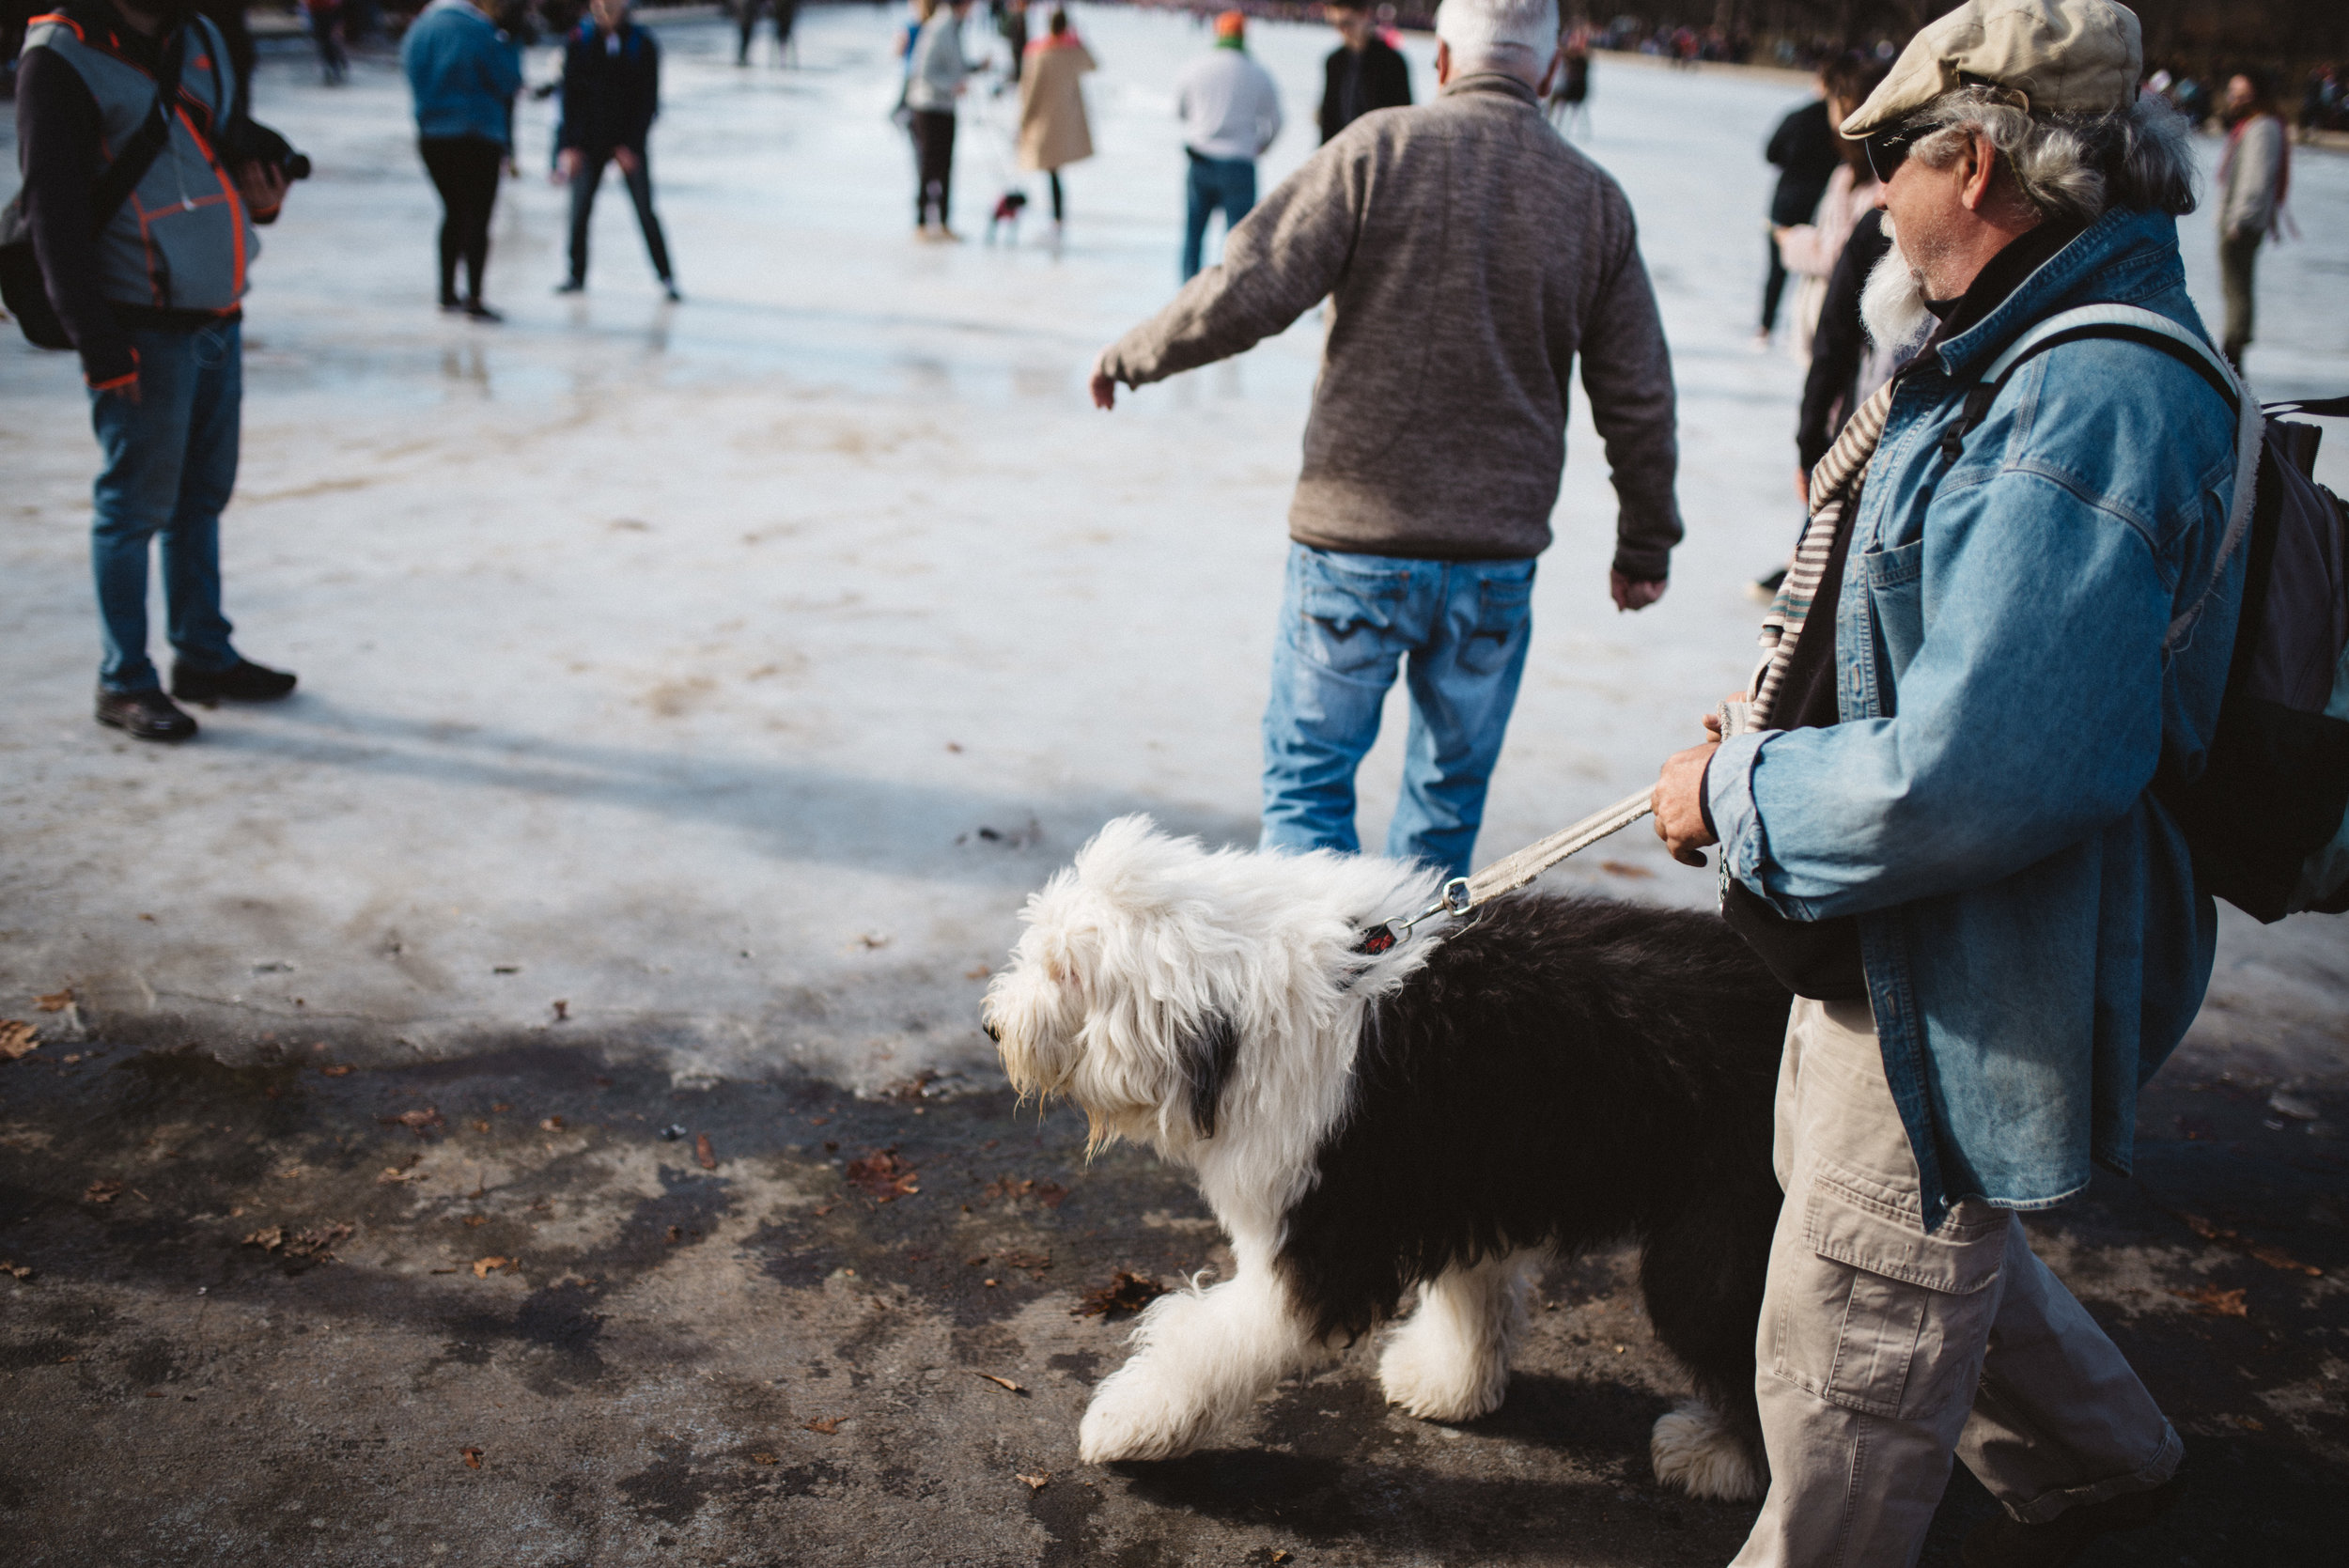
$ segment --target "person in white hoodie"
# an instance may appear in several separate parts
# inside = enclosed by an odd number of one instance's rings
[[[1211,217],[1220,208],[1227,232],[1250,211],[1256,200],[1256,161],[1280,132],[1283,121],[1277,88],[1270,74],[1245,52],[1245,15],[1234,8],[1216,18],[1217,47],[1187,68],[1177,82],[1177,106],[1189,158],[1186,237],[1182,257],[1182,278],[1187,282],[1201,271],[1204,238]]]
[[[957,102],[972,68],[964,54],[960,28],[971,0],[917,0],[921,24],[909,52],[905,99],[917,157],[917,234],[924,240],[949,241],[956,239],[948,224]]]

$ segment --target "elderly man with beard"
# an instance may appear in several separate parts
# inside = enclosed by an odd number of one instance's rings
[[[1895,246],[1870,280],[1866,310],[1880,341],[1936,318],[1924,348],[1857,413],[1812,482],[1812,528],[1771,619],[1778,636],[1753,697],[1768,727],[1688,749],[1668,762],[1655,794],[1658,831],[1684,862],[1718,841],[1725,862],[1725,911],[1797,995],[1781,1068],[1775,1149],[1786,1200],[1771,1253],[1756,1371],[1770,1489],[1738,1564],[1913,1562],[1956,1454],[2005,1507],[1967,1543],[1966,1563],[2068,1563],[2097,1536],[2151,1520],[2175,1497],[2181,1441],[2118,1350],[2034,1254],[2015,1212],[2051,1207],[2084,1189],[2094,1165],[2127,1170],[2135,1094],[2194,1018],[2212,970],[2216,916],[2154,781],[2200,770],[2226,680],[2245,567],[2232,539],[2240,473],[2237,419],[2197,368],[2140,340],[2071,340],[2024,362],[1983,410],[1967,394],[1999,353],[2054,313],[2091,303],[2140,306],[2207,347],[2184,283],[2174,218],[2194,205],[2184,123],[2136,86],[2142,64],[2138,19],[2107,0],[1973,0],[1923,30],[1841,132],[1868,142]]]

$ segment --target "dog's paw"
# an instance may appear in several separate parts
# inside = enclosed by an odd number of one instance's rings
[[[1132,1362],[1099,1386],[1078,1428],[1080,1459],[1088,1464],[1174,1459],[1189,1453],[1202,1441],[1211,1422],[1209,1412],[1181,1398],[1150,1376],[1145,1363]]]
[[[1651,1459],[1658,1483],[1681,1487],[1695,1498],[1731,1501],[1757,1500],[1766,1489],[1766,1470],[1750,1445],[1711,1406],[1699,1400],[1690,1400],[1657,1420],[1652,1432]]]
[[[1453,1422],[1470,1421],[1497,1408],[1505,1397],[1508,1376],[1506,1361],[1496,1356],[1481,1354],[1461,1344],[1459,1337],[1415,1319],[1405,1324],[1388,1343],[1379,1359],[1379,1378],[1386,1399],[1418,1419]]]

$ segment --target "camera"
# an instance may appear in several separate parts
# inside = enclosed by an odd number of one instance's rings
[[[226,163],[233,169],[256,163],[277,169],[289,181],[304,179],[312,176],[312,162],[276,131],[247,116],[239,116],[226,122],[218,140]]]

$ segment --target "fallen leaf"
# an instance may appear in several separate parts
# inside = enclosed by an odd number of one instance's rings
[[[477,1227],[487,1222],[487,1217],[479,1214],[474,1214],[464,1217],[462,1223],[469,1228]]]
[[[355,1067],[350,1064],[334,1064],[321,1066],[319,1070],[322,1076],[336,1078],[348,1076],[356,1071]]]
[[[834,1435],[846,1418],[820,1418],[811,1420],[803,1423],[803,1429],[828,1436]]]
[[[911,1079],[894,1084],[881,1091],[881,1097],[902,1102],[910,1102],[926,1096],[928,1086],[939,1079],[940,1074],[932,1069],[926,1069]]]
[[[21,1058],[38,1048],[39,1042],[32,1025],[19,1020],[0,1020],[0,1059],[14,1061]]]
[[[2197,1234],[2207,1240],[2241,1252],[2279,1270],[2301,1273],[2310,1277],[2322,1277],[2322,1268],[2301,1263],[2274,1246],[2250,1239],[2232,1230],[2220,1227],[2201,1216],[2181,1212],[2176,1217]]]
[[[1031,1178],[1021,1179],[1006,1175],[982,1188],[982,1197],[988,1199],[1033,1197],[1049,1208],[1057,1209],[1069,1193],[1067,1188],[1056,1183]]]
[[[424,1172],[412,1168],[387,1167],[377,1178],[378,1185],[395,1185],[424,1179]]]
[[[998,1255],[1001,1263],[1009,1267],[1041,1272],[1050,1268],[1051,1260],[1049,1252],[1036,1252],[1020,1250],[1012,1250]]]
[[[894,1147],[875,1151],[865,1157],[850,1160],[845,1168],[846,1180],[883,1203],[919,1192],[916,1170],[908,1162],[898,1157]]]
[[[778,1457],[773,1452],[754,1452],[749,1457],[753,1464],[762,1466],[772,1466],[778,1464]]]
[[[1159,1296],[1166,1294],[1168,1287],[1156,1279],[1138,1275],[1127,1270],[1117,1270],[1110,1284],[1084,1295],[1071,1315],[1102,1317],[1108,1321],[1140,1312]]]
[[[459,1451],[467,1467],[477,1470],[481,1468],[484,1451],[476,1447],[465,1447]]]
[[[489,1273],[501,1268],[510,1267],[513,1261],[506,1257],[492,1255],[477,1259],[471,1265],[477,1279],[486,1279]]]
[[[428,1139],[432,1128],[443,1125],[443,1119],[436,1107],[410,1110],[396,1116],[378,1118],[382,1125],[398,1125],[406,1127],[420,1139]]]
[[[167,1397],[163,1390],[147,1390],[145,1397],[152,1399],[160,1399]]]
[[[78,1064],[82,1059],[81,1053],[69,1053],[62,1058],[63,1063],[68,1065]]]
[[[705,1133],[696,1136],[695,1144],[696,1161],[703,1169],[715,1171],[718,1164],[709,1137]]]
[[[974,980],[988,978],[992,972],[988,965],[982,963],[970,970],[965,971],[965,978]]]
[[[101,1178],[90,1183],[83,1196],[86,1202],[98,1204],[111,1203],[124,1189],[124,1183],[118,1180]]]
[[[6,1274],[21,1281],[32,1280],[36,1271],[29,1266],[16,1265],[11,1262],[0,1261],[0,1274]]]
[[[867,932],[860,935],[858,941],[868,950],[876,950],[888,946],[892,939],[887,933]]]
[[[493,1114],[507,1112],[511,1108],[508,1103],[493,1103],[490,1109]]]
[[[1023,1386],[1008,1378],[982,1372],[973,1372],[975,1375],[999,1386],[1006,1390],[1018,1393],[1028,1392]]]
[[[2168,1294],[2196,1303],[2199,1315],[2248,1317],[2245,1288],[2224,1290],[2213,1285],[2188,1290],[2171,1290]]]
[[[306,1167],[297,1164],[272,1173],[274,1179],[288,1180],[302,1180],[308,1174]]]
[[[259,1247],[266,1250],[276,1250],[284,1245],[285,1232],[281,1226],[272,1226],[255,1231],[243,1238],[240,1245]]]
[[[564,1118],[559,1115],[554,1115],[547,1118],[539,1124],[540,1130],[551,1131],[558,1131],[563,1130],[565,1125]]]
[[[1275,1564],[1284,1563],[1292,1560],[1292,1554],[1284,1549],[1276,1549],[1270,1555],[1270,1561]]]
[[[75,993],[70,986],[53,993],[35,997],[35,1005],[39,1012],[52,1013],[62,1011],[75,1001]]]
[[[491,1129],[491,1124],[485,1119],[474,1119],[471,1125],[477,1133],[489,1133]]]
[[[1610,874],[1630,879],[1644,879],[1653,877],[1655,874],[1652,869],[1630,862],[1613,860],[1600,862],[1600,869]]]
[[[1036,1474],[1016,1473],[1015,1479],[1025,1484],[1033,1491],[1041,1491],[1049,1483],[1051,1477],[1048,1474]]]
[[[2254,1432],[2263,1432],[2265,1428],[2263,1423],[2255,1418],[2247,1416],[2235,1415],[2228,1418],[2232,1423],[2241,1428]]]

